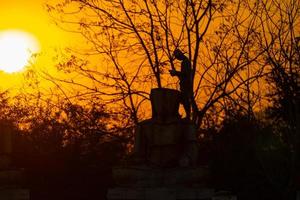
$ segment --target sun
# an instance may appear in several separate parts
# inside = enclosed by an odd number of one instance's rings
[[[33,53],[37,53],[39,50],[39,44],[36,38],[32,35],[26,32],[21,31],[17,30],[8,30],[6,31],[1,31],[0,34],[0,69],[1,71],[5,71],[7,73],[11,73],[21,71],[28,63]]]

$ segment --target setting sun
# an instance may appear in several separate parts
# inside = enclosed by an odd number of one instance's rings
[[[33,53],[37,53],[39,50],[39,44],[37,40],[35,37],[25,32],[13,30],[7,30],[9,31],[4,31],[0,32],[0,70],[10,73],[17,72],[23,69],[27,64],[30,58]]]

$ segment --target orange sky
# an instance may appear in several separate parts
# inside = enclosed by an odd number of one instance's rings
[[[0,32],[11,29],[15,29],[27,32],[33,35],[39,41],[41,48],[41,52],[45,54],[39,61],[38,59],[36,65],[50,68],[52,63],[53,51],[54,48],[64,48],[70,46],[75,46],[79,43],[78,36],[72,33],[68,33],[62,30],[55,26],[48,14],[42,5],[47,1],[43,0],[0,0]],[[10,74],[0,71],[0,90],[5,89],[13,88],[17,88],[22,81],[23,74],[22,72]],[[1,60],[1,54],[0,57]]]

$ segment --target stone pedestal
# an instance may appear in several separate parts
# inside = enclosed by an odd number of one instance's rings
[[[130,167],[115,167],[113,170],[113,177],[115,181],[118,186],[127,187],[136,187],[140,188],[142,187],[146,188],[153,187],[166,187],[164,186],[173,187],[205,187],[209,178],[209,171],[208,167],[203,166],[203,167],[197,166],[199,167],[187,168],[166,168],[168,169],[153,168],[145,166],[134,166]]]
[[[183,188],[185,187],[180,188],[158,187],[154,187],[152,188],[118,188],[110,189],[108,192],[108,196],[107,194],[108,199],[115,200],[122,200],[120,199],[127,200],[182,200],[208,200],[212,199],[214,192],[214,190],[206,188]]]
[[[229,194],[219,194],[214,191],[215,190],[210,188],[206,188],[180,187],[159,187],[139,188],[135,188],[117,187],[109,190],[107,195],[107,199],[112,200],[237,200],[237,196]]]
[[[150,97],[152,108],[152,118],[141,122],[136,128],[135,135],[135,141],[133,154],[126,160],[122,166],[113,168],[113,177],[117,187],[109,190],[107,196],[108,200],[191,200],[203,200],[208,199],[212,200],[215,196],[214,190],[208,187],[209,171],[208,167],[197,165],[198,153],[197,130],[194,124],[188,119],[182,119],[178,113],[181,92],[174,90],[162,88],[152,89]]]
[[[113,177],[118,187],[109,190],[107,196],[108,200],[121,200],[125,199],[136,200],[184,200],[201,200],[212,199],[214,193],[213,189],[206,188],[207,183],[206,182],[209,176],[209,171],[207,167],[179,168],[168,168],[164,169],[158,168],[154,168],[146,166],[124,167],[124,166],[113,168]]]

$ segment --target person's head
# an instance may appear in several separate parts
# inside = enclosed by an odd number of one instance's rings
[[[173,53],[174,57],[179,60],[183,60],[185,57],[185,56],[182,51],[178,50],[180,49],[175,49]]]

